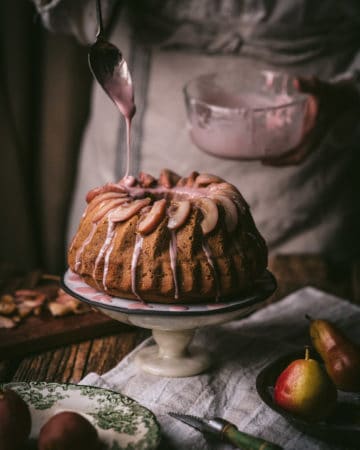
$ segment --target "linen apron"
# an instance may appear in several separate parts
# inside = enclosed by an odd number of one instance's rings
[[[353,75],[360,64],[360,7],[350,1],[340,7],[337,1],[313,2],[309,0],[285,1],[248,0],[215,2],[207,0],[169,1],[159,2],[148,0],[139,3],[144,7],[135,12],[141,16],[134,25],[131,9],[140,2],[129,2],[130,7],[121,9],[110,36],[109,40],[119,47],[128,63],[133,77],[137,110],[132,129],[131,172],[136,175],[141,170],[156,176],[164,166],[184,176],[194,170],[216,174],[237,186],[249,204],[256,224],[266,241],[271,253],[321,253],[338,260],[349,259],[359,254],[359,185],[358,181],[360,122],[349,116],[340,117],[324,138],[320,146],[301,165],[285,167],[264,166],[260,161],[243,161],[218,158],[200,151],[190,140],[182,90],[185,83],[200,74],[221,70],[240,71],[244,64],[260,68],[273,68],[298,75],[313,75],[326,80]],[[116,107],[98,85],[94,82],[90,117],[85,130],[79,158],[78,175],[72,203],[68,231],[69,241],[75,232],[85,205],[86,192],[94,187],[121,178],[125,172],[126,139],[124,121]],[[96,26],[93,2],[83,1],[81,21],[76,14],[70,28],[83,42],[93,42]],[[56,12],[61,2],[55,2],[58,6],[42,14],[49,27],[66,26]],[[113,14],[113,2],[108,2],[104,18]],[[158,31],[154,38],[152,30]]]

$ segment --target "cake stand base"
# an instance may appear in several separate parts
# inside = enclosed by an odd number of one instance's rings
[[[205,350],[197,348],[187,349],[194,334],[195,330],[190,330],[168,331],[153,329],[153,337],[157,345],[153,345],[145,348],[139,351],[136,357],[136,361],[141,368],[143,370],[154,375],[170,377],[183,377],[192,376],[203,372],[209,367],[211,363],[209,355]]]
[[[238,297],[226,299],[222,302],[215,302],[192,304],[165,304],[112,297],[89,286],[76,274],[69,269],[64,275],[62,282],[63,289],[71,295],[88,304],[114,319],[127,324],[147,329],[151,329],[156,345],[148,346],[138,351],[136,357],[137,363],[142,370],[155,375],[170,377],[185,377],[195,375],[205,371],[210,365],[210,356],[204,348],[194,348],[190,343],[196,330],[209,326],[219,325],[246,316],[258,308],[276,290],[276,282],[272,274],[267,271],[254,283],[251,292],[247,292]]]

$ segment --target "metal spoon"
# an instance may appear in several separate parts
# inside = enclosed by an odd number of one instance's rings
[[[89,48],[88,58],[89,66],[92,73],[95,78],[110,98],[117,106],[128,122],[135,114],[134,94],[132,80],[127,64],[120,51],[116,46],[105,40],[103,36],[104,32],[100,0],[96,0],[96,4],[98,23],[98,31],[96,37],[96,42]]]

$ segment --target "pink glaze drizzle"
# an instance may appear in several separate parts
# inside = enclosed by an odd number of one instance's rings
[[[220,297],[220,284],[218,274],[213,260],[213,256],[206,240],[203,240],[202,245],[203,250],[207,258],[208,264],[212,267],[214,278],[216,289],[216,302],[218,302]]]
[[[125,116],[126,127],[127,143],[127,147],[126,170],[124,178],[126,178],[129,176],[130,170],[130,149],[131,127],[131,117],[127,116]]]
[[[175,230],[171,230],[171,237],[169,247],[170,263],[173,275],[175,293],[174,294],[174,298],[178,300],[179,292],[176,267],[177,265],[176,261],[177,257],[177,243],[176,234]]]
[[[173,305],[169,307],[169,310],[172,311],[184,311],[189,310],[189,307],[188,306],[180,305]]]
[[[112,239],[111,244],[108,248],[106,252],[104,260],[103,281],[104,290],[106,291],[107,289],[106,282],[109,266],[109,264],[110,256],[114,247],[115,241],[116,240]]]
[[[90,201],[85,210],[82,216],[82,218],[84,217],[91,211],[100,203],[100,207],[104,206],[109,200],[114,198],[118,198],[119,196],[118,192],[114,192],[110,191],[111,192],[103,192],[103,193],[96,196]]]
[[[69,247],[69,253],[71,252],[74,246],[76,238],[76,234],[75,234],[72,239]]]
[[[130,135],[131,121],[136,112],[136,108],[134,100],[134,91],[130,73],[127,65],[124,60],[122,60],[107,81],[104,87],[114,102],[125,119],[126,123],[127,145],[127,159],[125,177],[128,177],[130,166]]]
[[[136,237],[134,249],[131,262],[131,288],[133,293],[138,299],[142,301],[141,297],[138,293],[136,287],[136,272],[137,264],[142,248],[143,238],[140,234],[136,234]]]
[[[103,245],[102,246],[96,259],[92,276],[96,283],[97,283],[96,278],[96,273],[98,265],[101,259],[111,244],[113,237],[114,237],[115,227],[116,224],[110,220],[109,219],[108,224],[106,238]],[[103,289],[106,289],[105,285]]]
[[[81,258],[84,250],[87,245],[89,244],[93,237],[95,233],[97,228],[97,224],[95,223],[93,223],[89,234],[85,240],[84,239],[83,243],[76,253],[75,260],[75,265],[74,267],[76,271],[78,271],[80,267],[81,262]]]
[[[98,222],[105,214],[105,213],[110,211],[119,205],[116,203],[117,204],[112,204],[112,208],[110,208],[100,216],[99,217],[97,221],[93,222],[93,225],[88,236],[87,237],[84,241],[82,245],[78,250],[75,257],[75,264],[74,268],[75,270],[79,270],[82,255],[85,248],[91,241],[96,231]],[[95,274],[96,268],[96,262],[95,265],[94,272]],[[88,208],[92,205],[90,204],[89,204],[87,208]],[[97,202],[101,204],[103,202]],[[110,202],[112,201],[111,199]]]

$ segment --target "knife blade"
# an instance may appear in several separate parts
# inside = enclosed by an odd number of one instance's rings
[[[245,450],[280,450],[283,448],[275,444],[260,438],[255,437],[246,433],[239,431],[235,425],[221,418],[201,418],[196,416],[176,413],[174,412],[167,413],[172,417],[179,420],[188,425],[202,432],[213,434],[221,439],[230,443],[238,448]]]

